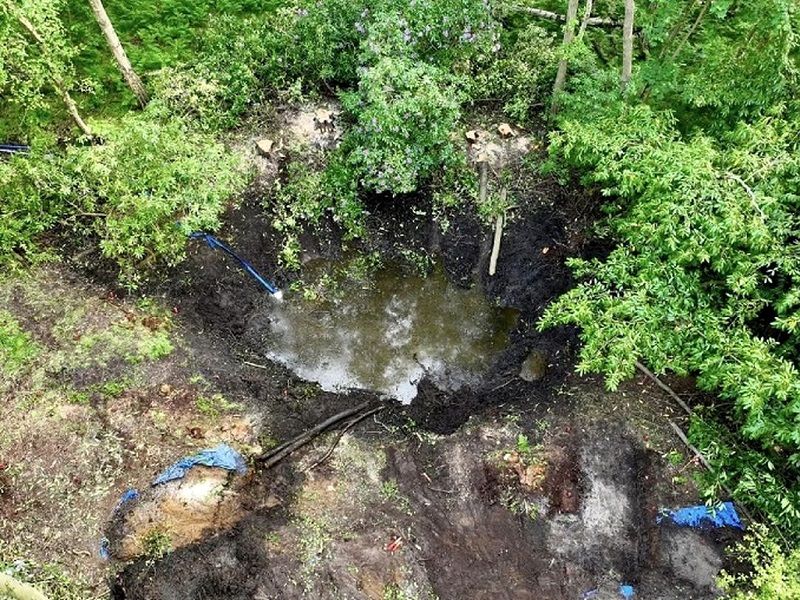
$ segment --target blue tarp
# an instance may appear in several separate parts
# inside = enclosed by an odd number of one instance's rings
[[[671,519],[676,525],[696,528],[713,527],[711,528],[731,527],[743,530],[745,528],[732,502],[725,502],[713,507],[705,505],[692,506],[666,511],[657,517],[657,523],[661,523],[664,518]]]
[[[197,465],[220,468],[240,473],[244,473],[247,469],[245,461],[241,454],[229,446],[223,443],[213,448],[203,450],[191,456],[185,457],[173,464],[158,476],[151,484],[155,486],[174,480],[183,478],[190,469]]]
[[[124,492],[120,499],[115,507],[113,512],[116,513],[124,507],[128,503],[134,501],[138,499],[140,494],[136,488],[132,488]]]
[[[189,235],[190,239],[201,239],[205,241],[210,248],[221,250],[236,260],[246,272],[250,275],[271,294],[280,297],[280,292],[277,287],[266,279],[247,261],[239,256],[229,247],[212,235],[205,232],[195,232]]]
[[[635,591],[633,586],[625,584],[621,584],[619,588],[619,592],[622,597],[627,600],[633,599],[635,595]]]
[[[100,539],[99,552],[100,557],[104,560],[108,560],[111,556],[110,551],[110,542],[106,536]]]

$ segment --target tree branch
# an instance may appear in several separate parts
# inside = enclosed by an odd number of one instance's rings
[[[507,6],[508,9],[521,12],[525,12],[538,17],[557,22],[566,22],[565,15],[541,9],[531,7],[511,6]],[[613,19],[601,17],[590,17],[585,19],[586,26],[609,27],[621,27],[622,23]],[[587,8],[588,12],[591,13],[591,2],[589,2]]]

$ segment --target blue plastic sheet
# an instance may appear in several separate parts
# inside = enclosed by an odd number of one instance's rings
[[[100,541],[99,550],[99,554],[102,559],[106,560],[110,559],[110,542],[107,537],[103,537]]]
[[[113,512],[116,513],[120,510],[127,504],[138,499],[140,495],[138,489],[132,488],[124,492],[120,499],[115,507]]]
[[[625,584],[621,584],[619,588],[619,592],[622,597],[627,600],[633,599],[635,595],[635,591],[633,586]]]
[[[695,528],[714,528],[731,527],[743,530],[745,528],[732,502],[724,502],[716,506],[712,507],[704,505],[691,506],[665,512],[657,518],[657,523],[661,523],[665,517],[678,525]]]
[[[242,474],[247,471],[246,463],[241,454],[229,446],[223,443],[213,448],[200,451],[196,454],[181,459],[162,472],[151,484],[155,486],[174,480],[183,478],[189,470],[198,465],[221,468],[230,471],[235,471]]]
[[[261,275],[249,262],[238,255],[229,247],[212,235],[205,232],[198,231],[189,235],[190,239],[203,239],[211,249],[220,249],[237,261],[246,272],[271,294],[280,297],[281,294],[277,287]]]

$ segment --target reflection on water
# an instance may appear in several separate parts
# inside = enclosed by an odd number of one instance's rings
[[[464,290],[451,285],[440,267],[427,277],[410,276],[395,268],[382,268],[369,284],[357,283],[346,286],[340,300],[322,303],[304,301],[299,294],[286,293],[283,303],[270,303],[271,321],[266,347],[266,356],[289,367],[304,379],[317,382],[326,390],[335,391],[351,387],[380,391],[407,404],[415,397],[419,380],[427,373],[440,388],[455,390],[487,369],[492,359],[507,343],[508,332],[516,323],[516,312],[490,306],[479,289]]]

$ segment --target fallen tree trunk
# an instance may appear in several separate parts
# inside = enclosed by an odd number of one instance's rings
[[[538,17],[558,22],[565,22],[567,19],[565,15],[537,8],[527,7],[512,6],[511,9],[525,12]],[[622,24],[618,21],[612,19],[601,17],[591,17],[585,20],[586,26],[609,27],[620,27]]]
[[[348,418],[365,412],[369,414],[378,410],[368,408],[370,404],[368,401],[353,408],[345,410],[330,417],[309,430],[297,436],[291,440],[269,451],[255,460],[264,468],[268,469],[274,466],[279,462],[330,428]]]
[[[145,107],[149,100],[147,92],[140,78],[133,68],[130,61],[107,13],[101,0],[89,0],[93,12],[97,22],[101,29],[107,41],[109,47],[120,71],[129,88],[136,97],[141,107]]]

